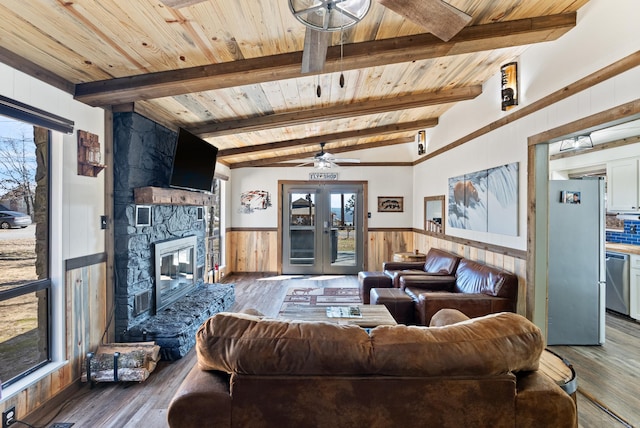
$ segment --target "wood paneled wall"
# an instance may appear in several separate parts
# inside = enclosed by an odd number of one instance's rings
[[[240,230],[227,230],[225,236],[225,252],[226,266],[225,270],[227,274],[234,272],[279,272],[278,245],[278,234],[277,229],[244,229]]]
[[[368,234],[368,260],[365,269],[371,271],[378,271],[382,269],[383,262],[393,260],[393,253],[402,252],[408,252],[418,248],[414,246],[414,231],[408,229],[369,229]]]
[[[15,405],[18,419],[39,409],[43,404],[47,403],[59,393],[79,382],[82,364],[87,352],[95,350],[100,343],[107,321],[106,309],[108,305],[106,301],[106,263],[102,262],[88,266],[67,270],[65,280],[65,291],[66,357],[67,363],[57,370],[51,373],[10,399],[2,403],[0,407],[3,410]]]
[[[68,271],[66,276],[67,338],[67,357],[71,364],[73,380],[78,379],[81,375],[81,366],[87,352],[95,351],[100,344],[103,333],[106,327],[107,316],[106,311],[107,306],[106,297],[106,263],[101,263]]]

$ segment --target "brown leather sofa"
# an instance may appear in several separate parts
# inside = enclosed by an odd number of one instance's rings
[[[369,331],[353,325],[269,319],[247,314],[219,313],[205,322],[198,331],[196,347],[198,361],[176,392],[168,408],[168,423],[171,428],[196,427],[379,427],[543,427],[576,427],[576,407],[571,397],[545,375],[537,371],[544,345],[540,330],[525,318],[514,313],[501,313],[447,325],[448,317],[433,316],[442,327],[380,326]]]
[[[393,285],[404,290],[415,302],[415,322],[420,325],[429,325],[432,316],[441,309],[446,308],[458,309],[471,318],[499,312],[515,312],[517,308],[518,288],[518,277],[512,273],[440,250],[432,249],[427,253],[424,272],[415,269],[416,263],[384,262],[383,268],[386,275],[393,278]],[[428,264],[430,271],[425,271]],[[453,266],[454,272],[449,271]]]

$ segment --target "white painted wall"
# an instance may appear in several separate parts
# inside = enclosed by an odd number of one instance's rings
[[[288,167],[286,168],[244,168],[231,170],[230,191],[230,226],[236,228],[276,228],[278,224],[277,206],[278,188],[278,180],[308,180],[310,172],[316,171],[311,167]],[[411,227],[414,206],[412,180],[412,167],[397,167],[392,169],[387,167],[370,167],[348,166],[330,170],[339,174],[339,181],[368,181],[368,212],[372,213],[367,225],[371,228],[380,227]],[[271,194],[272,206],[265,210],[257,210],[250,214],[240,214],[240,193],[251,190],[265,190]],[[377,213],[377,196],[403,196],[405,205],[403,213]]]
[[[546,96],[553,92],[637,51],[640,46],[640,26],[636,25],[640,13],[640,2],[633,0],[592,0],[578,12],[578,26],[555,42],[532,45],[524,52],[519,60],[521,87],[520,106],[506,113],[500,109],[500,70],[483,86],[483,94],[474,100],[461,102],[442,116],[437,127],[427,131],[430,151],[445,146],[474,131]],[[527,137],[621,104],[640,98],[640,69],[634,69],[506,126],[500,128],[448,152],[420,164],[414,168],[414,200],[421,200],[425,196],[447,194],[447,179],[468,172],[476,171],[515,161],[520,163],[519,236],[514,237],[447,228],[447,233],[456,236],[526,250],[526,201]],[[413,220],[414,227],[420,227],[423,221],[422,208],[415,205]]]

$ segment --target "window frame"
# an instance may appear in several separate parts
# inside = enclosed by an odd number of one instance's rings
[[[48,276],[44,279],[38,279],[0,293],[1,301],[32,292],[46,289],[47,315],[47,358],[18,375],[2,383],[2,397],[0,401],[4,401],[38,380],[60,368],[66,363],[65,338],[66,334],[64,296],[64,281],[62,233],[63,179],[63,137],[62,133],[40,125],[43,116],[47,117],[48,113],[15,101],[22,109],[19,117],[5,110],[4,101],[8,99],[3,96],[0,105],[0,114],[11,119],[24,122],[34,127],[41,127],[47,129],[47,169],[48,191],[47,205],[48,249],[47,259],[48,267]],[[68,127],[63,130],[72,133],[74,121],[62,119]],[[56,120],[61,118],[48,114]]]

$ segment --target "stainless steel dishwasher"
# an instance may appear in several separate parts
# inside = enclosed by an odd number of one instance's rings
[[[629,291],[629,280],[630,276],[629,265],[629,255],[627,254],[606,251],[606,308],[625,315],[629,315],[630,300]]]

